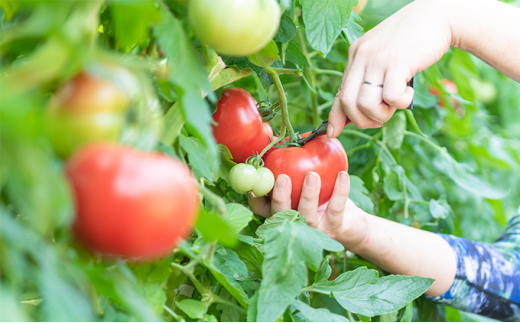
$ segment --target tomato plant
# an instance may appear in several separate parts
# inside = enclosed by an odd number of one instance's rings
[[[230,151],[234,161],[238,163],[243,163],[249,157],[256,153],[260,153],[270,142],[273,132],[269,124],[263,122],[256,106],[256,101],[247,91],[237,88],[228,88],[223,91],[222,97],[217,104],[217,109],[213,115],[213,119],[216,124],[212,126],[214,135],[217,142],[225,145]]]
[[[297,210],[304,180],[307,173],[313,171],[320,175],[321,181],[320,197],[319,202],[320,205],[328,202],[332,193],[337,176],[342,171],[348,171],[348,163],[344,148],[337,139],[327,139],[325,135],[308,141],[303,147],[279,148],[269,154],[265,161],[265,167],[271,170],[276,178],[279,174],[285,174],[290,177],[292,185],[291,204],[292,208]]]
[[[151,154],[138,151],[128,147],[105,144],[94,144],[85,147],[74,154],[67,164],[66,173],[75,193],[76,215],[73,225],[74,231],[79,240],[92,250],[107,255],[134,258],[145,260],[159,257],[169,253],[180,239],[188,234],[197,214],[198,204],[198,191],[190,170],[180,162],[172,158],[159,154]]]
[[[520,85],[498,73],[487,64],[458,49],[451,49],[433,66],[415,75],[414,109],[397,112],[382,128],[361,130],[347,124],[336,141],[320,137],[299,147],[297,138],[322,124],[328,115],[347,63],[350,44],[410,0],[383,1],[364,1],[278,0],[240,0],[124,1],[104,0],[96,1],[0,1],[0,137],[0,273],[0,321],[469,321],[477,318],[420,297],[432,282],[427,278],[390,275],[309,226],[295,209],[282,211],[266,219],[249,209],[250,192],[259,197],[272,189],[275,176],[285,172],[293,181],[292,204],[296,209],[306,171],[319,172],[322,181],[321,202],[327,201],[339,171],[348,169],[351,185],[349,198],[365,212],[423,230],[451,234],[486,242],[494,241],[520,202],[520,115],[511,107],[520,106]],[[446,106],[457,105],[459,109],[438,109],[439,95]]]
[[[219,53],[224,55],[241,56],[253,54],[259,51],[269,42],[276,32],[278,28],[280,17],[280,10],[276,0],[260,0],[243,2],[238,0],[212,1],[202,0],[189,1],[189,15],[190,21],[198,37],[205,43],[211,46]]]

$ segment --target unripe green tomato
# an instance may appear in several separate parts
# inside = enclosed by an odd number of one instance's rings
[[[190,0],[189,7],[189,16],[190,22],[196,34],[202,42],[208,45],[220,54],[235,56],[244,56],[256,53],[266,46],[278,30],[281,15],[279,6],[275,0]]]
[[[257,169],[258,179],[256,184],[252,190],[253,192],[257,197],[265,195],[271,191],[274,185],[275,179],[273,174],[269,169],[264,167],[261,167]]]
[[[252,190],[255,186],[258,180],[258,174],[256,169],[253,165],[245,164],[241,163],[234,166],[231,170],[229,174],[230,182],[231,187],[237,192],[241,194],[245,194],[247,192]]]

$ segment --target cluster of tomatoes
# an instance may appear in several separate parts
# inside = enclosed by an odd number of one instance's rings
[[[235,162],[240,163],[231,170],[230,177],[231,185],[237,192],[242,193],[250,191],[256,196],[264,195],[271,191],[276,177],[282,174],[289,176],[292,184],[291,204],[293,209],[297,209],[305,177],[307,173],[312,171],[318,173],[321,179],[320,204],[326,203],[330,199],[338,173],[348,170],[347,156],[343,147],[337,139],[329,139],[323,136],[311,140],[301,147],[286,144],[291,138],[286,138],[278,146],[274,146],[261,156],[262,162],[250,158],[251,164],[243,164],[252,156],[259,155],[275,139],[271,128],[267,123],[263,123],[257,108],[257,102],[247,91],[237,88],[228,88],[223,91],[221,100],[217,103],[217,109],[213,116],[216,125],[213,126],[213,133],[218,143],[224,144],[230,151]],[[309,133],[301,135],[304,138]],[[263,163],[264,167],[258,167]]]
[[[117,145],[132,98],[125,83],[133,77],[127,69],[97,64],[81,72],[63,85],[51,100],[47,115],[48,134],[57,153],[67,159],[66,172],[75,200],[76,212],[73,228],[76,237],[89,249],[104,255],[145,260],[162,256],[172,251],[178,240],[189,232],[198,212],[198,188],[189,168],[179,161],[166,155],[141,151],[132,147]]]

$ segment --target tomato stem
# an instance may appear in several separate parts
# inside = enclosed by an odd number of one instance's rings
[[[298,29],[297,34],[297,41],[303,54],[307,57],[310,67],[304,67],[304,73],[308,81],[308,85],[310,86],[313,91],[310,92],[311,101],[312,123],[316,128],[320,123],[319,114],[318,99],[316,91],[316,85],[315,68],[313,68],[313,65],[309,58],[309,54],[306,46],[302,31]]]
[[[303,70],[301,69],[280,68],[272,68],[276,73],[281,74],[289,74],[296,75],[300,77],[303,75]]]
[[[319,69],[315,68],[314,71],[317,74],[323,74],[334,75],[342,77],[343,75],[343,73],[339,71],[333,70],[323,69]]]
[[[273,140],[270,144],[266,146],[258,156],[258,158],[262,158],[265,153],[277,143],[284,139],[285,132],[284,130],[284,134],[280,136],[280,137],[275,140]]]
[[[269,67],[264,68],[264,72],[270,76],[276,89],[280,104],[282,113],[282,121],[289,133],[289,137],[293,137],[294,133],[294,130],[290,121],[287,103],[287,99],[281,82],[277,72],[273,69]]]

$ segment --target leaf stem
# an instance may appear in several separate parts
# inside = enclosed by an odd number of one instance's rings
[[[321,69],[315,68],[314,71],[317,74],[323,74],[330,75],[343,76],[343,73],[335,70]]]
[[[375,139],[375,136],[371,136],[361,132],[353,130],[345,129],[342,132],[342,134],[348,134],[356,136],[372,141]]]
[[[264,68],[264,72],[270,76],[276,89],[279,100],[281,107],[282,117],[282,121],[289,133],[289,137],[292,138],[294,134],[294,130],[290,121],[288,109],[286,96],[281,82],[277,72],[269,67]]]
[[[296,75],[300,77],[303,75],[303,70],[301,69],[280,68],[270,68],[273,70],[278,74],[287,74]]]
[[[404,131],[404,134],[410,136],[417,138],[421,140],[429,145],[439,152],[444,153],[446,152],[446,149],[437,145],[426,138],[418,134],[408,131]]]

